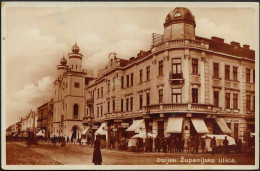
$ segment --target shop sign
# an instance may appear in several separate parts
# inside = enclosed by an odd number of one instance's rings
[[[129,127],[129,123],[121,123],[121,126],[119,127],[124,128],[128,128]]]
[[[225,118],[225,121],[229,123],[239,123],[240,122],[239,119],[237,119]]]

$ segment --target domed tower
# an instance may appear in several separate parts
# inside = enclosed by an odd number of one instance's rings
[[[61,79],[62,76],[68,68],[67,64],[66,66],[67,62],[67,61],[64,56],[63,56],[60,61],[60,65],[57,65],[57,78],[60,79]]]
[[[166,17],[164,25],[164,40],[184,39],[195,39],[195,29],[196,25],[194,17],[189,9],[181,7],[177,7],[169,13]]]
[[[69,58],[69,68],[71,71],[75,71],[80,72],[82,71],[82,59],[83,55],[79,53],[80,48],[79,48],[77,44],[75,43],[73,47],[72,48],[72,53],[70,53],[68,54]]]

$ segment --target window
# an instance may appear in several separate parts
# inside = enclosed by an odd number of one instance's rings
[[[226,80],[230,80],[230,66],[229,65],[225,65],[225,78]]]
[[[175,74],[180,74],[182,72],[181,69],[181,58],[173,58],[172,61],[172,73]]]
[[[149,65],[146,69],[146,74],[147,80],[150,80],[150,67]]]
[[[255,96],[253,96],[253,111],[255,111]]]
[[[226,109],[230,109],[230,93],[226,93],[225,96],[225,107]]]
[[[251,96],[250,95],[246,95],[246,110],[251,110],[251,106],[250,108],[251,104]]]
[[[192,74],[198,74],[198,59],[192,59]]]
[[[172,102],[173,104],[180,103],[181,103],[181,89],[179,89],[173,88],[172,91]]]
[[[98,88],[97,94],[97,98],[99,98],[99,90]]]
[[[233,79],[234,81],[238,81],[237,76],[237,70],[238,68],[237,67],[233,67]]]
[[[160,90],[158,91],[159,95],[159,103],[163,103],[163,90]]]
[[[161,61],[163,60],[159,61],[159,76],[162,76],[163,74],[163,61]]]
[[[198,103],[198,89],[196,88],[192,88],[192,103]]]
[[[115,81],[116,77],[114,77],[113,80],[113,90],[115,90]]]
[[[79,88],[80,85],[79,82],[75,82],[74,85],[75,88]]]
[[[73,113],[74,119],[77,119],[78,117],[78,104],[74,104],[73,109]]]
[[[121,76],[121,87],[123,90],[124,86],[124,76]]]
[[[233,94],[233,109],[238,109],[238,94]]]
[[[101,99],[103,96],[103,87],[101,87]]]
[[[101,118],[103,115],[103,106],[101,106],[100,113]]]
[[[139,95],[139,108],[142,109],[143,105],[143,96],[141,95]]]
[[[112,102],[113,112],[115,112],[115,100],[114,98]]]
[[[144,82],[143,81],[143,70],[138,71],[141,73],[139,73],[140,77],[140,83]]]
[[[250,69],[246,69],[246,82],[249,83],[250,83]]]
[[[255,70],[253,70],[253,83],[255,83]]]
[[[129,99],[127,97],[126,102],[126,111],[130,110],[129,109]]]
[[[99,117],[99,107],[97,107],[97,117]]]
[[[218,78],[219,78],[219,63],[213,63],[213,77]]]
[[[148,107],[150,104],[150,93],[147,93],[146,96],[146,101]]]
[[[129,87],[129,75],[127,75],[127,87]]]
[[[218,91],[214,91],[214,106],[218,106],[217,107],[219,106],[219,92]]]
[[[134,110],[133,109],[133,97],[130,97],[130,111]]]
[[[110,101],[107,102],[107,108],[109,114],[110,112]]]
[[[130,83],[132,87],[133,85],[133,78],[134,74],[132,72],[131,74],[131,82]]]
[[[110,80],[108,80],[108,92],[110,92]]]
[[[125,100],[121,99],[121,112],[123,112],[123,109],[124,101]]]

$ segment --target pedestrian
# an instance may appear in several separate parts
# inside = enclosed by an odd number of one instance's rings
[[[171,152],[175,153],[174,152],[175,148],[175,144],[174,137],[172,137],[171,140],[170,144],[171,148]]]
[[[61,142],[61,145],[62,147],[66,145],[65,141],[65,137],[64,136]]]
[[[197,134],[195,137],[195,153],[198,154],[199,146],[200,145],[199,140],[199,136]]]
[[[167,151],[167,138],[165,136],[163,139],[163,152],[166,153]]]
[[[212,140],[211,138],[210,145],[212,149],[212,155],[214,155],[216,151],[216,140],[215,135]]]
[[[69,142],[69,137],[67,135],[67,145]]]
[[[149,146],[150,150],[148,151],[152,152],[153,150],[153,138],[151,136],[149,139]]]
[[[155,139],[155,152],[160,152],[159,144],[160,142],[158,134]]]
[[[204,138],[202,139],[201,140],[201,148],[203,153],[205,153],[205,150],[206,142]]]
[[[100,138],[101,137],[97,136],[95,141],[94,142],[94,149],[92,162],[96,165],[101,165],[102,161],[101,149],[100,148]]]
[[[223,144],[224,154],[228,154],[229,153],[228,144],[227,136],[226,135],[224,141],[223,139]]]
[[[140,138],[140,150],[143,151],[144,151],[144,143],[142,138]]]
[[[187,150],[189,154],[191,151],[191,137],[189,137],[187,141]]]
[[[171,149],[171,137],[170,135],[167,139],[167,151],[169,151],[170,153]]]
[[[242,151],[242,142],[239,138],[237,141],[237,146],[236,144],[237,148],[237,153],[241,153]]]
[[[183,138],[181,138],[181,152],[185,151],[184,150],[184,144],[185,142]]]

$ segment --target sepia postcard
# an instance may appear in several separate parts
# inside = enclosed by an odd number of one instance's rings
[[[246,2],[134,2],[2,2],[1,25],[1,63],[2,73],[1,146],[1,167],[6,170],[61,170],[98,170],[119,169],[170,170],[259,169],[259,33],[259,3]]]

